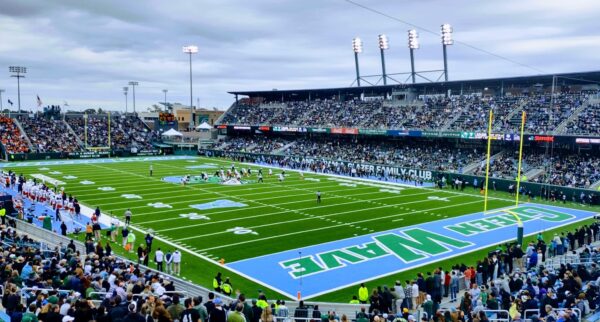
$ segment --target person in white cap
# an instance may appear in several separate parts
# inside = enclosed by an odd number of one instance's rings
[[[75,320],[75,318],[67,315],[66,317],[65,315],[62,319],[62,322],[71,322]]]

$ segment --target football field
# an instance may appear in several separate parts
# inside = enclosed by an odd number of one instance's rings
[[[262,284],[285,295],[295,296],[296,283],[309,282],[310,268],[308,260],[318,262],[308,250],[312,246],[356,238],[409,226],[416,226],[436,221],[445,222],[460,216],[479,213],[483,208],[483,197],[469,187],[464,192],[426,188],[344,177],[307,173],[303,177],[294,171],[287,171],[283,183],[277,179],[282,170],[273,169],[273,175],[269,175],[268,167],[235,163],[236,169],[252,168],[252,176],[242,178],[242,185],[230,185],[192,180],[188,185],[181,184],[181,177],[187,175],[196,176],[203,172],[212,175],[221,169],[227,170],[234,164],[229,160],[192,157],[150,157],[133,159],[112,159],[11,163],[3,165],[3,169],[55,182],[89,208],[100,207],[103,213],[124,220],[123,214],[128,208],[133,212],[132,225],[136,232],[138,244],[143,244],[143,233],[150,230],[156,235],[157,245],[172,249],[176,247],[184,251],[183,275],[194,281],[210,287],[212,276],[220,269],[218,261],[222,259],[233,276],[238,276],[238,280],[232,280],[234,287],[257,287],[255,283]],[[298,261],[292,264],[278,263],[283,275],[290,276],[290,281],[268,281],[252,272],[256,267],[268,271],[277,267],[259,267],[266,263],[255,260],[286,252],[297,253]],[[344,250],[329,257],[335,264],[332,268],[347,267],[382,250],[369,249],[360,256],[352,256]],[[488,208],[493,209],[511,206],[515,202],[506,196],[490,198]],[[304,286],[309,295],[324,294],[326,290]],[[350,277],[355,281],[386,275],[384,269],[382,274]],[[352,285],[341,280],[326,288],[334,289]],[[257,173],[262,168],[264,183],[257,182]],[[317,190],[322,194],[321,202],[317,203]],[[363,251],[370,244],[359,242]],[[451,241],[442,241],[437,244],[449,245]],[[464,248],[459,245],[451,245],[454,249]],[[252,267],[246,268],[242,263],[250,263]],[[401,270],[389,268],[389,273]],[[150,166],[154,171],[150,177]]]

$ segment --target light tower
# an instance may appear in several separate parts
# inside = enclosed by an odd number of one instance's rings
[[[448,76],[447,55],[447,46],[453,45],[453,41],[452,37],[453,29],[451,25],[446,23],[446,24],[441,25],[441,36],[443,48],[444,73],[446,83],[448,80]]]
[[[191,118],[189,124],[189,128],[191,131],[194,127],[194,120],[195,118],[193,106],[193,101],[192,80],[192,55],[197,53],[198,51],[198,47],[193,45],[183,46],[183,53],[189,54],[189,66],[190,74],[189,72],[190,84],[190,114]]]
[[[408,31],[408,44],[410,52],[411,70],[412,83],[414,84],[416,82],[415,78],[416,74],[415,72],[414,57],[414,50],[419,49],[420,45],[418,36],[419,38],[418,32],[414,29],[412,29]]]
[[[361,86],[360,81],[359,63],[358,58],[358,54],[362,52],[363,48],[363,44],[361,38],[357,37],[353,39],[352,44],[353,49],[354,53],[355,62],[356,76],[357,86],[359,87]]]
[[[132,88],[133,96],[132,94],[133,100],[133,112],[135,115],[136,111],[136,101],[135,90],[135,86],[137,86],[140,84],[136,81],[131,81],[128,83]]]
[[[387,76],[385,66],[385,58],[384,51],[388,49],[389,48],[389,44],[387,36],[384,34],[380,34],[378,37],[381,57],[382,69],[382,73],[383,81],[384,85],[387,85]]]
[[[25,78],[24,74],[28,71],[26,67],[16,66],[10,66],[9,68],[9,72],[14,74],[10,76],[13,77],[17,78],[18,86],[18,111],[20,114],[21,109],[20,98],[20,78]]]
[[[129,112],[128,111],[128,87],[123,87],[123,93],[125,97],[125,102],[126,104],[125,108],[126,106],[125,113]]]
[[[164,94],[164,99],[165,111],[167,111],[168,110],[167,105],[167,95],[168,89],[163,89],[162,91]]]

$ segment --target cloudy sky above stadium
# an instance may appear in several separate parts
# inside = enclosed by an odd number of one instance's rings
[[[168,89],[168,101],[189,103],[188,60],[181,50],[183,45],[195,43],[201,50],[194,58],[194,102],[199,98],[201,107],[227,108],[234,99],[226,92],[232,90],[260,90],[350,86],[354,77],[354,63],[351,45],[352,37],[359,36],[364,40],[364,53],[360,55],[361,70],[364,75],[381,73],[376,35],[386,33],[391,41],[386,56],[388,73],[410,70],[406,31],[409,26],[358,7],[343,0],[312,0],[296,1],[264,0],[250,1],[240,0],[162,1],[0,0],[0,62],[4,107],[9,99],[17,104],[16,80],[9,75],[8,66],[27,66],[28,72],[22,83],[22,107],[36,110],[36,95],[40,96],[44,105],[68,103],[72,109],[84,107],[124,109],[122,89],[131,79],[139,82],[136,95],[138,112],[163,99],[162,89]],[[597,55],[600,49],[597,18],[600,14],[600,1],[586,0],[565,2],[557,0],[534,1],[512,0],[502,2],[461,0],[451,2],[440,0],[396,1],[355,0],[361,4],[414,24],[437,32],[441,23],[452,23],[456,40],[509,58],[547,73],[598,70]],[[457,43],[449,49],[449,70],[450,80],[540,74],[536,70],[518,65],[472,49]],[[442,53],[439,37],[420,31],[421,48],[416,53],[417,70],[442,69]]]

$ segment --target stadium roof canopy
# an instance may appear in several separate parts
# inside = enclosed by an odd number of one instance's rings
[[[464,93],[466,94],[485,89],[501,91],[511,88],[526,88],[536,86],[546,87],[551,86],[553,77],[557,76],[556,85],[561,86],[600,84],[600,70],[590,72],[584,72],[557,74],[512,77],[469,80],[461,80],[445,82],[433,82],[410,84],[398,84],[383,86],[371,86],[313,89],[280,90],[258,91],[231,91],[230,94],[251,97],[249,98],[261,97],[267,101],[298,100],[329,98],[338,95],[359,97],[360,95],[375,96],[389,94],[394,91],[410,89],[419,94],[438,94],[445,93],[449,90],[454,94]]]

